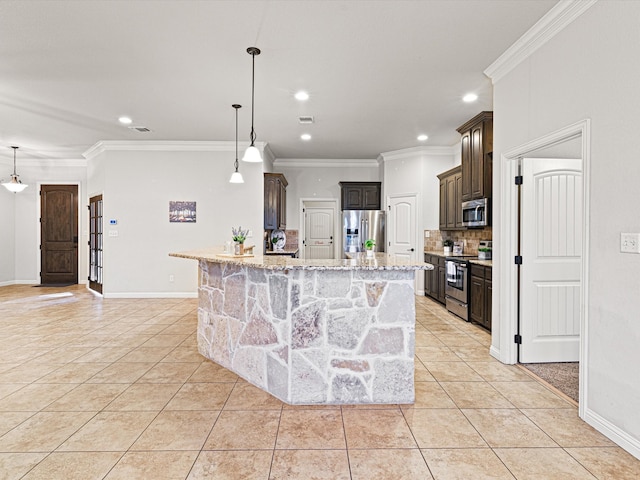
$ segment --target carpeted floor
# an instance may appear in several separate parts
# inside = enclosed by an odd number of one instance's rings
[[[569,362],[567,363],[542,363],[520,364],[525,368],[563,393],[577,402],[579,397],[579,362]]]

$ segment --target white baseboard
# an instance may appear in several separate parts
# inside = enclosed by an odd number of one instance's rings
[[[198,292],[122,292],[104,293],[103,291],[103,298],[109,298],[132,299],[138,298],[142,299],[165,298],[198,298]]]
[[[9,280],[11,281],[0,282],[0,286],[21,285],[39,285],[41,281],[37,280]]]
[[[589,409],[585,411],[584,421],[593,427],[636,458],[640,459],[640,439],[636,439],[596,413]]]
[[[12,280],[10,281],[0,282],[0,287],[2,286],[19,285],[40,285],[40,281],[38,280]],[[88,283],[89,282],[83,280],[78,282],[79,285],[87,285]]]

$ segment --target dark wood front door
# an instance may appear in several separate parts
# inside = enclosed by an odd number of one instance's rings
[[[41,197],[41,284],[78,284],[78,185],[42,185],[40,193]]]

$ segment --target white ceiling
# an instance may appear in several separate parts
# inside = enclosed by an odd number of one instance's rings
[[[504,0],[338,1],[293,0],[127,1],[5,1],[0,1],[0,157],[11,158],[10,145],[20,145],[19,158],[76,159],[99,140],[175,140],[180,141],[235,140],[234,103],[241,103],[239,136],[242,142],[249,138],[251,110],[251,58],[245,48],[257,45],[263,53],[255,58],[255,128],[258,142],[267,142],[277,158],[376,158],[379,153],[419,146],[450,146],[460,140],[455,128],[479,112],[492,109],[492,86],[483,71],[556,4],[557,0]],[[131,115],[135,124],[151,128],[151,133],[133,132],[116,122],[120,115]],[[299,89],[306,89],[312,97],[305,103],[297,102],[292,95]],[[481,97],[474,105],[461,103],[461,96],[474,91]],[[299,125],[299,115],[314,115],[314,125]],[[298,139],[304,131],[314,136],[308,143]],[[424,144],[415,139],[420,132],[430,136]]]

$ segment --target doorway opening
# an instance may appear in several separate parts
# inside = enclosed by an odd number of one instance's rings
[[[578,282],[567,282],[564,287],[565,300],[578,310],[577,316],[572,314],[572,319],[577,321],[579,334],[577,339],[579,367],[579,414],[583,419],[586,408],[587,374],[588,366],[584,360],[588,357],[587,353],[588,323],[588,283],[589,263],[587,253],[589,249],[589,181],[590,159],[590,121],[586,119],[516,148],[501,155],[500,189],[501,193],[499,236],[500,261],[498,267],[500,300],[496,306],[500,313],[499,328],[493,333],[499,337],[499,350],[491,353],[505,363],[518,364],[519,343],[522,339],[518,321],[521,313],[519,298],[522,290],[519,281],[526,281],[520,275],[518,260],[520,250],[518,190],[515,185],[514,179],[520,175],[519,160],[525,158],[581,158],[582,175],[579,181],[582,191],[581,208],[579,214],[583,233],[579,249]],[[544,289],[545,285],[541,284],[539,288]],[[521,262],[528,262],[524,257]]]
[[[102,195],[98,195],[90,198],[89,205],[89,289],[102,294],[103,280],[103,204]]]
[[[40,185],[40,284],[50,286],[65,286],[78,283],[78,185],[54,185]]]

